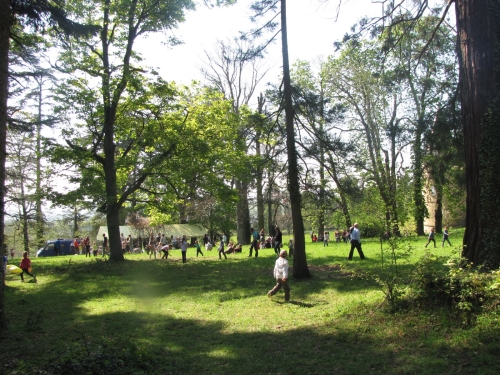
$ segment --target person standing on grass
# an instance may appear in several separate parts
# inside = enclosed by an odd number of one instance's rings
[[[187,253],[188,243],[185,235],[184,234],[181,240],[181,247],[182,259],[182,263],[186,263],[187,259]]]
[[[324,247],[327,246],[328,246],[329,240],[329,232],[325,231],[327,232],[324,232]]]
[[[280,249],[282,245],[282,233],[279,227],[277,225],[275,228],[275,243],[274,250],[277,256],[278,254],[278,257],[280,253]]]
[[[434,230],[436,229],[433,227],[432,227],[429,233],[428,240],[428,241],[425,246],[426,249],[427,247],[431,241],[434,243],[434,248],[436,248],[435,234]],[[444,240],[443,243],[444,245]]]
[[[354,249],[356,248],[361,259],[364,260],[365,258],[364,254],[361,247],[361,243],[359,227],[358,223],[357,224],[356,222],[352,228],[350,236],[351,240],[351,248],[349,254],[348,260],[352,260]]]
[[[195,242],[196,251],[197,249],[196,257],[198,257],[198,254],[201,254],[201,256],[205,256],[204,255],[201,250],[200,244],[199,243],[197,239]]]
[[[31,269],[31,261],[28,257],[28,252],[24,250],[23,254],[23,258],[20,264],[19,268],[23,269],[20,275],[22,281],[24,282],[24,278],[23,274],[25,273],[33,277],[35,283],[37,283],[37,280],[36,275],[34,275],[30,273]]]
[[[268,297],[275,295],[283,286],[285,295],[285,300],[287,303],[290,299],[290,288],[288,282],[288,270],[289,266],[287,258],[287,251],[283,249],[280,253],[278,258],[275,263],[274,272],[274,276],[276,280],[276,284],[273,289],[272,289],[267,293]]]
[[[250,247],[249,256],[247,257],[252,257],[252,251],[254,248],[255,252],[255,257],[258,257],[258,247],[259,233],[255,230],[252,228],[250,228],[250,230],[252,234],[252,242]]]
[[[7,253],[3,253],[5,254],[2,254],[2,258],[3,276],[3,282],[5,286],[6,284],[5,285],[6,280],[6,272],[8,261],[8,257]]]
[[[220,240],[220,244],[218,248],[218,251],[219,259],[222,259],[221,254],[224,255],[224,258],[227,259],[227,257],[224,251],[224,247],[225,243],[224,241],[224,237],[221,237]]]
[[[15,255],[15,251],[14,248],[11,248],[10,252],[11,258],[12,259],[14,259]]]
[[[60,255],[61,245],[60,239],[58,238],[57,238],[54,244],[54,254],[57,255],[55,256]]]
[[[107,234],[103,234],[103,246],[102,257],[104,257],[107,253],[108,255],[108,248],[109,244],[108,243],[108,239],[106,235]]]
[[[91,257],[90,244],[90,239],[88,235],[83,241],[83,246],[86,257]]]
[[[294,244],[293,239],[290,239],[289,242],[289,253],[291,257],[293,257],[294,251]]]
[[[446,240],[451,247],[452,245],[449,239],[449,235],[448,226],[446,226],[443,232],[442,245],[443,248],[444,246]]]

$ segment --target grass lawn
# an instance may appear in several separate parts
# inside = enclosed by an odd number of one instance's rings
[[[38,277],[37,285],[27,275],[23,284],[17,275],[6,276],[5,301],[9,330],[0,340],[0,373],[17,374],[315,374],[500,374],[500,314],[497,309],[480,315],[475,324],[464,327],[446,309],[418,310],[412,309],[394,313],[387,312],[383,303],[385,295],[376,279],[385,277],[391,254],[384,243],[384,268],[379,240],[363,240],[363,247],[367,260],[362,262],[356,252],[353,261],[346,261],[350,245],[330,243],[329,247],[308,242],[306,250],[312,278],[304,281],[290,280],[291,302],[285,304],[282,291],[271,299],[265,295],[274,285],[272,272],[276,258],[272,249],[262,249],[258,258],[248,258],[248,245],[242,254],[229,255],[227,260],[218,260],[217,251],[204,251],[205,256],[196,258],[194,249],[188,249],[188,262],[182,265],[180,251],[173,251],[173,256],[167,260],[150,260],[146,254],[126,255],[127,261],[117,264],[80,255],[32,259],[33,271]],[[424,253],[425,237],[409,239],[397,253],[398,273],[408,274]],[[437,256],[436,267],[442,267],[453,251],[451,247],[441,248],[438,238],[438,249],[427,249]],[[458,245],[461,233],[455,232],[450,239]]]

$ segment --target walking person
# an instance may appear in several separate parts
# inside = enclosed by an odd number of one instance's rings
[[[20,274],[21,279],[24,283],[24,278],[23,274],[25,273],[33,277],[35,283],[37,283],[37,279],[35,275],[31,273],[31,261],[28,257],[28,252],[24,250],[23,254],[23,258],[20,264],[19,268],[23,269],[22,270]]]
[[[285,295],[285,300],[287,303],[290,299],[290,288],[288,282],[288,270],[289,266],[287,258],[287,250],[282,250],[278,258],[275,263],[274,272],[274,276],[276,280],[276,284],[273,289],[272,289],[267,293],[268,297],[275,295],[283,286]]]
[[[258,251],[259,247],[258,243],[259,237],[260,237],[258,232],[252,228],[250,228],[250,230],[252,234],[252,242],[250,247],[249,256],[247,257],[252,257],[252,250],[255,249],[255,257],[258,257]]]
[[[364,254],[361,247],[361,243],[359,227],[358,223],[357,224],[356,222],[352,228],[350,236],[351,240],[351,247],[349,255],[348,260],[352,260],[354,249],[356,248],[361,259],[364,260],[365,258]]]
[[[443,232],[442,245],[443,248],[446,240],[451,247],[452,245],[449,239],[449,235],[448,226],[446,226]]]
[[[277,256],[278,254],[278,257],[280,253],[280,249],[282,245],[282,233],[279,227],[277,225],[275,228],[275,241],[274,250]]]
[[[224,255],[224,258],[227,259],[227,257],[224,251],[224,246],[225,244],[224,239],[222,236],[220,239],[220,244],[218,248],[218,251],[219,259],[222,259],[221,254]]]
[[[108,242],[109,242],[107,237],[106,234],[103,234],[103,246],[102,257],[106,256],[104,255],[109,255],[109,246]]]
[[[329,232],[325,231],[327,232],[324,232],[324,247],[328,246],[329,240]]]
[[[435,233],[435,229],[436,228],[432,227],[429,233],[428,240],[428,241],[425,246],[426,249],[427,247],[431,241],[434,243],[434,248],[436,248]],[[443,243],[444,245],[444,242]]]
[[[197,258],[199,253],[200,254],[202,255],[200,256],[204,256],[204,255],[201,250],[200,244],[199,243],[197,239],[195,242],[195,247],[197,251],[196,256]]]
[[[6,285],[6,276],[8,260],[8,256],[6,252],[3,255],[2,253],[2,258],[3,276],[3,284]]]
[[[185,235],[184,234],[181,240],[181,245],[182,263],[186,263],[187,261],[187,249],[189,244],[188,243]]]

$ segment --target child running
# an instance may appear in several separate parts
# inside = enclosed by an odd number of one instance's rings
[[[21,278],[24,283],[24,278],[23,274],[25,273],[33,277],[35,283],[37,283],[37,280],[36,275],[34,275],[30,273],[31,265],[31,261],[28,257],[28,253],[29,252],[25,251],[23,253],[23,258],[21,262],[19,267],[21,268],[23,272],[20,275]]]

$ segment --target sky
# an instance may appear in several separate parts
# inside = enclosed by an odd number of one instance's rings
[[[185,22],[174,32],[185,44],[172,47],[161,45],[166,36],[160,34],[150,35],[135,45],[145,59],[145,65],[158,68],[163,78],[186,84],[190,83],[193,79],[203,81],[199,70],[203,62],[204,51],[213,51],[215,42],[239,35],[238,31],[247,31],[254,27],[249,20],[250,11],[248,6],[255,0],[239,0],[237,4],[229,7],[209,9],[203,6],[198,6],[197,10],[187,13]],[[287,5],[287,15],[289,54],[290,64],[298,59],[310,61],[323,57],[325,58],[334,52],[333,43],[342,38],[352,25],[365,15],[378,16],[382,15],[382,5],[372,0],[288,0]],[[264,82],[276,81],[281,65],[281,40],[268,47],[267,65],[270,69]],[[342,2],[337,19],[337,5]]]

